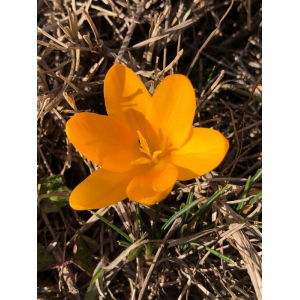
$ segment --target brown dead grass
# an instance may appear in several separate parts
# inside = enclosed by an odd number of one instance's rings
[[[167,73],[174,72],[184,74],[188,72],[196,92],[197,102],[194,125],[214,128],[222,132],[230,142],[230,150],[224,162],[214,171],[188,182],[178,182],[169,197],[164,201],[159,221],[160,227],[185,202],[189,190],[195,185],[195,198],[208,197],[228,182],[228,191],[215,203],[211,212],[183,238],[176,240],[174,233],[180,220],[175,221],[163,240],[158,240],[159,250],[151,257],[138,256],[132,261],[122,259],[115,261],[124,250],[117,242],[120,236],[88,211],[77,212],[67,206],[54,213],[46,214],[40,207],[43,195],[38,196],[38,240],[56,258],[56,263],[45,268],[38,273],[38,299],[84,299],[92,274],[74,262],[79,230],[95,265],[100,262],[107,267],[114,264],[99,282],[100,299],[116,299],[261,299],[261,262],[262,236],[256,225],[260,222],[249,218],[261,211],[261,202],[248,206],[241,216],[233,209],[235,195],[240,191],[249,175],[254,175],[261,166],[261,71],[261,1],[250,0],[232,1],[172,1],[148,0],[58,1],[40,0],[37,5],[38,19],[37,77],[38,81],[37,133],[38,143],[38,179],[54,174],[61,174],[69,188],[73,188],[98,167],[75,151],[65,134],[65,123],[76,111],[90,111],[106,114],[103,97],[103,79],[109,69],[116,61],[129,66],[139,75],[151,93]],[[139,243],[137,217],[134,203],[126,200],[110,207],[101,209],[96,212],[111,221]],[[148,230],[155,215],[156,206],[141,205],[145,229]],[[205,250],[204,245],[222,253],[231,259],[235,264],[229,264]],[[202,246],[193,246],[184,252],[179,251],[178,244],[197,241]],[[217,221],[214,228],[203,230],[204,226],[213,220]],[[250,193],[257,194],[261,189],[261,184],[257,183]],[[147,235],[141,243],[152,243]],[[211,79],[207,81],[214,65],[215,70]],[[196,57],[193,69],[188,69]]]

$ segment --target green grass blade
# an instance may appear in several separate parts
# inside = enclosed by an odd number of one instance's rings
[[[182,221],[180,227],[178,229],[177,235],[178,237],[182,237],[183,231],[186,227],[185,224],[190,212],[190,209],[184,213],[182,217]],[[190,204],[192,201],[194,197],[194,194],[195,186],[193,186],[188,195],[186,203],[182,203],[180,206],[180,210],[184,208],[185,206]],[[179,248],[182,249],[182,246]]]
[[[183,225],[184,227],[185,222],[184,217],[185,215],[185,213],[182,217],[181,223],[177,230],[177,236],[180,237],[180,232]],[[181,210],[187,205],[184,203],[182,203],[179,208],[179,210]]]
[[[259,193],[252,198],[249,202],[249,204],[253,204],[262,199],[262,192]]]
[[[127,239],[132,245],[133,241],[130,237],[117,227],[113,224],[111,223],[105,218],[94,212],[90,210],[89,211],[94,215],[95,215],[102,221],[108,225],[113,229],[116,231],[126,239]]]
[[[262,169],[259,169],[257,172],[251,179],[248,186],[247,187],[247,182],[243,190],[238,194],[237,199],[242,199],[246,198],[249,191],[257,181],[261,179],[262,177]],[[248,183],[248,180],[247,181]]]
[[[256,174],[252,177],[250,184],[249,191],[253,186],[253,185],[257,183],[257,181],[261,179],[262,177],[262,169],[259,169]]]
[[[185,235],[183,235],[184,231],[188,226],[189,225],[185,224],[181,227],[180,232],[180,236],[181,238]]]
[[[208,212],[212,205],[214,201],[218,199],[226,190],[227,188],[227,184],[225,187],[218,191],[208,199],[196,213],[188,219],[187,223],[189,223],[195,219],[195,218],[199,216],[199,220],[200,219]]]
[[[156,234],[156,229],[159,215],[162,205],[163,201],[160,201],[157,206],[156,211],[154,223],[152,227],[151,228],[151,233],[152,239],[155,239],[156,235],[155,232]]]
[[[237,199],[243,199],[247,197],[249,192],[256,182],[262,178],[262,169],[259,169],[256,173],[251,179],[250,175],[247,181],[243,190],[238,194]],[[243,207],[245,206],[246,202],[240,202],[237,207],[236,210],[238,213],[241,213]],[[248,202],[251,204],[251,201]],[[256,201],[258,200],[257,198]]]
[[[194,197],[195,186],[194,185],[189,193],[186,204],[186,206],[190,204],[192,201]],[[188,218],[190,211],[190,209],[188,209],[185,213],[183,217],[183,224],[187,222],[186,221]]]
[[[180,238],[184,237],[184,231],[188,226],[189,225],[185,224],[180,228],[179,236]],[[182,250],[186,244],[180,244],[179,247],[180,250]]]
[[[251,179],[251,176],[249,176],[246,183],[244,188],[242,194],[241,194],[239,199],[245,199],[247,196],[249,191]],[[236,211],[239,213],[241,213],[242,210],[246,203],[245,201],[241,202],[237,205]]]
[[[203,231],[214,228],[215,226],[215,221],[214,221],[212,222],[211,222],[204,226],[201,230],[202,231]]]
[[[85,296],[84,300],[94,300],[97,293],[97,288],[95,282],[94,284],[90,285]]]
[[[241,95],[247,96],[247,97],[251,96],[252,93],[249,92],[239,88],[230,86],[231,85],[224,84],[226,85],[222,85],[222,88],[228,90],[230,90],[237,93]],[[262,97],[256,94],[253,94],[252,96],[252,100],[253,99],[257,101],[262,102]]]
[[[213,76],[216,66],[217,65],[214,65],[210,73],[206,82],[207,85],[211,80]]]
[[[241,195],[239,199],[245,199],[247,196],[249,191],[251,180],[251,178],[253,177],[249,176],[246,183],[242,194]]]
[[[204,245],[202,245],[205,249],[206,250],[210,252],[221,259],[222,259],[230,264],[236,264],[233,261],[226,256],[213,249],[211,249],[211,248]]]
[[[105,270],[106,269],[100,268],[96,273],[92,279],[91,284],[91,285],[95,284],[96,280],[102,275],[103,277]]]
[[[143,245],[135,249],[131,252],[129,254],[127,258],[128,263],[130,261],[131,261],[136,258],[138,254],[142,251],[143,247],[144,249],[146,245]]]
[[[141,212],[140,209],[139,204],[140,203],[136,202],[136,211],[138,219],[138,224],[139,234],[141,238],[143,235],[143,224],[141,216]]]
[[[123,247],[128,248],[131,244],[131,243],[124,241],[118,241],[118,244]]]
[[[161,237],[163,233],[176,219],[182,215],[188,210],[189,210],[203,200],[201,198],[200,200],[196,200],[192,202],[188,205],[186,206],[181,210],[180,210],[176,213],[169,219],[168,220],[162,227],[159,233],[158,234],[158,238],[162,238]]]
[[[230,264],[235,264],[231,259],[217,251],[209,247],[204,245],[205,244],[200,244],[193,242],[189,243],[190,246],[201,246],[199,245],[203,246],[205,250],[210,252],[221,259],[222,259]]]

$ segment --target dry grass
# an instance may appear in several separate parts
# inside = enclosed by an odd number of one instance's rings
[[[201,221],[189,227],[183,238],[176,238],[180,217],[174,222],[162,240],[157,240],[158,250],[150,255],[138,255],[130,260],[127,256],[141,245],[153,244],[149,235],[139,239],[138,221],[135,204],[127,200],[97,212],[128,234],[135,242],[130,249],[119,246],[120,235],[88,211],[76,212],[67,205],[54,212],[46,213],[43,206],[44,194],[38,193],[38,240],[51,255],[50,264],[44,266],[38,273],[38,299],[84,299],[95,267],[100,261],[105,273],[97,283],[99,293],[95,298],[120,299],[261,299],[261,231],[257,226],[261,220],[261,200],[253,204],[246,205],[240,213],[236,212],[237,195],[245,185],[248,175],[254,175],[261,166],[262,151],[261,144],[261,1],[250,0],[230,1],[218,0],[212,1],[148,0],[58,1],[40,0],[37,5],[38,19],[38,50],[37,67],[38,89],[37,127],[38,147],[38,180],[53,174],[61,174],[67,186],[72,189],[98,167],[74,150],[65,133],[65,123],[76,111],[90,111],[106,114],[103,96],[103,80],[107,71],[116,61],[133,68],[152,93],[163,77],[171,72],[188,74],[196,91],[197,103],[194,126],[210,127],[220,131],[230,140],[230,150],[223,163],[213,172],[187,182],[178,182],[169,197],[164,200],[158,223],[159,228],[179,209],[181,203],[185,203],[190,189],[195,186],[195,198],[208,198],[221,187],[229,184],[226,193],[219,198]],[[155,217],[156,206],[140,205],[145,231],[150,232],[150,227]],[[233,263],[227,262],[209,252],[207,246],[228,257]],[[256,183],[248,195],[257,195],[261,190],[261,183]],[[183,251],[178,245],[190,242],[198,243]],[[53,196],[67,196],[67,191],[55,191]],[[215,225],[210,228],[204,227],[213,221]]]

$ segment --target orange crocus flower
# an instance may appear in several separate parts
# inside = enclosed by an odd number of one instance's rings
[[[127,197],[131,200],[145,204],[154,204],[162,200],[171,192],[176,180],[188,180],[204,174],[216,168],[221,162],[227,153],[229,146],[227,139],[218,131],[205,128],[192,128],[196,105],[195,95],[192,84],[186,76],[177,74],[168,75],[160,84],[152,97],[140,79],[131,69],[116,63],[108,72],[104,81],[104,97],[108,116],[84,112],[73,116],[67,123],[66,128],[67,136],[78,151],[90,160],[101,167],[89,176],[72,191],[70,198],[70,206],[76,210],[95,209],[104,207],[117,203]]]

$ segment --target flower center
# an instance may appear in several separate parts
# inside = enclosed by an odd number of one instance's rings
[[[152,154],[150,149],[146,140],[142,135],[140,131],[137,131],[139,138],[140,147],[140,151],[145,154],[146,154],[146,156],[142,156],[139,158],[131,162],[133,164],[148,164],[152,163],[153,164],[157,164],[158,162],[157,156],[162,153],[162,150],[154,151],[153,154]]]

